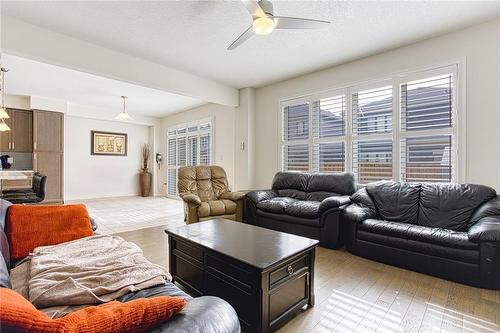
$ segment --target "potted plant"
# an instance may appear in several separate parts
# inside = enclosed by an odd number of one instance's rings
[[[151,191],[152,175],[148,170],[149,161],[151,152],[150,144],[143,144],[141,148],[143,163],[143,167],[141,171],[139,176],[140,184],[141,196],[145,197],[149,196]]]

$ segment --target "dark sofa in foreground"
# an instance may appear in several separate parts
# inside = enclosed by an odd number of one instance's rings
[[[354,175],[349,173],[314,174],[293,172],[278,172],[273,179],[271,190],[260,190],[247,193],[245,205],[245,222],[267,228],[299,235],[319,240],[321,246],[332,248],[340,248],[343,244],[342,233],[339,222],[340,213],[350,202],[349,196],[355,192]]]
[[[342,212],[342,222],[346,227],[346,242],[347,250],[360,256],[439,277],[483,288],[500,289],[500,201],[497,197],[495,190],[486,186],[461,184],[401,183],[389,181],[382,181],[368,185],[351,196],[352,204]]]
[[[118,301],[125,302],[140,298],[145,298],[160,296],[164,295],[169,296],[177,296],[185,298],[188,302],[184,309],[173,318],[157,327],[151,329],[147,332],[164,333],[168,332],[191,333],[236,333],[240,332],[240,326],[237,315],[233,308],[225,301],[217,297],[207,296],[193,298],[182,291],[172,282],[167,282],[166,284],[127,294],[117,299]],[[8,208],[11,204],[4,200],[0,199],[0,250],[1,254],[0,259],[0,288],[11,288],[9,272],[10,261],[9,246],[4,230],[6,222],[6,216]]]

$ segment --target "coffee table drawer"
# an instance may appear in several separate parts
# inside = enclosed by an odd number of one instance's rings
[[[273,290],[270,291],[269,302],[270,306],[269,310],[271,326],[281,317],[290,311],[292,311],[298,307],[302,307],[308,302],[309,296],[309,273],[305,272],[303,274],[299,274],[293,277]]]
[[[193,262],[186,258],[186,259],[179,256],[173,256],[175,270],[173,273],[175,274],[175,278],[180,280],[184,283],[189,285],[193,290],[200,294],[204,293],[203,292],[204,274],[203,268],[199,267]]]
[[[185,242],[177,240],[174,240],[173,247],[172,249],[183,253],[184,254],[196,259],[197,260],[201,262],[203,262],[203,253],[202,249],[199,248],[191,245]]]
[[[307,269],[309,263],[307,255],[296,260],[281,267],[270,273],[270,287],[271,289],[278,283],[303,269]]]

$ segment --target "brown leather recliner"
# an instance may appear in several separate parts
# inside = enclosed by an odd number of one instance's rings
[[[178,184],[179,196],[184,200],[185,214],[185,220],[187,224],[193,223],[208,219],[215,217],[220,217],[230,219],[241,222],[243,217],[243,207],[245,194],[240,192],[231,192],[229,188],[226,174],[223,168],[216,166],[189,166],[179,168],[178,173]]]

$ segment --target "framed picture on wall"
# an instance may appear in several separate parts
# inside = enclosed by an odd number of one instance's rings
[[[123,156],[127,156],[127,134],[123,133],[118,133],[97,131],[91,130],[91,155],[102,155]]]

